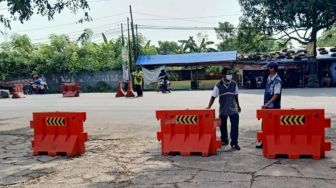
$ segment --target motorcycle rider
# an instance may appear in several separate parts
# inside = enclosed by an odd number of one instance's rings
[[[159,79],[164,79],[164,81],[168,80],[168,77],[166,71],[163,69],[162,69],[159,75]]]
[[[32,89],[31,93],[45,93],[48,88],[47,87],[46,81],[45,83],[38,75],[33,75],[33,82],[31,82],[31,91]]]
[[[169,85],[169,83],[167,82],[169,82],[167,73],[166,72],[164,69],[162,69],[158,77],[159,83],[159,90],[163,89],[163,90],[170,92]],[[161,81],[163,81],[163,85],[161,87],[160,82]],[[161,88],[162,87],[164,88]]]
[[[35,75],[34,82],[36,85],[40,86],[42,81],[41,77],[40,79],[39,76]]]

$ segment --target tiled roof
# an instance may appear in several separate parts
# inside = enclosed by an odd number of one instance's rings
[[[258,53],[245,56],[238,54],[238,58],[237,56],[238,61],[251,61],[260,62],[269,61],[288,62],[292,62],[303,61],[307,60],[307,51],[304,49],[283,49],[285,50],[275,52],[267,53]],[[318,47],[316,51],[317,51],[317,59],[320,60],[332,59],[336,59],[336,47]]]

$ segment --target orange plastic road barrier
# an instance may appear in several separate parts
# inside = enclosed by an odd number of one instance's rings
[[[119,81],[117,89],[117,92],[115,97],[125,97],[126,93],[123,89],[122,84],[122,83],[123,82]]]
[[[14,84],[13,87],[13,93],[12,98],[24,98],[25,96],[23,90],[23,84]]]
[[[130,81],[128,81],[128,86],[127,90],[126,97],[135,97],[135,94],[132,87],[132,82]]]
[[[156,118],[160,120],[161,128],[161,132],[157,132],[157,139],[162,142],[162,154],[167,155],[171,154],[178,153],[183,156],[188,156],[194,153],[200,153],[204,156],[215,155],[217,151],[221,146],[221,142],[216,138],[216,129],[215,110],[208,109],[202,110],[160,110],[156,111]]]
[[[48,154],[49,156],[53,156],[61,154],[65,154],[68,156],[73,156],[83,154],[85,151],[85,143],[88,138],[87,133],[85,133],[83,127],[83,123],[86,119],[86,112],[45,112],[43,113],[33,113],[33,119],[30,123],[30,127],[34,129],[34,138],[32,141],[33,155]]]
[[[62,90],[63,97],[79,97],[79,91],[80,87],[78,83],[63,83],[61,87],[61,92]]]
[[[324,109],[292,109],[288,110],[266,109],[257,110],[257,118],[262,120],[262,131],[257,132],[257,140],[263,142],[263,155],[268,158],[274,159],[278,155],[288,155],[288,158],[293,159],[297,159],[301,156],[312,156],[313,159],[319,159],[325,157],[325,152],[331,150],[331,142],[325,140],[325,128],[330,128],[331,122],[330,118],[325,118],[325,113]]]

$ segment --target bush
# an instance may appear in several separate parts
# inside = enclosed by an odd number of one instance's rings
[[[217,73],[221,73],[222,67],[220,66],[209,66],[207,67],[206,68],[206,73],[209,73],[207,74],[211,73],[216,74]]]

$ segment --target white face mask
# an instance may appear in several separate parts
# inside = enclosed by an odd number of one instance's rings
[[[226,79],[228,80],[232,80],[232,75],[226,75]]]

